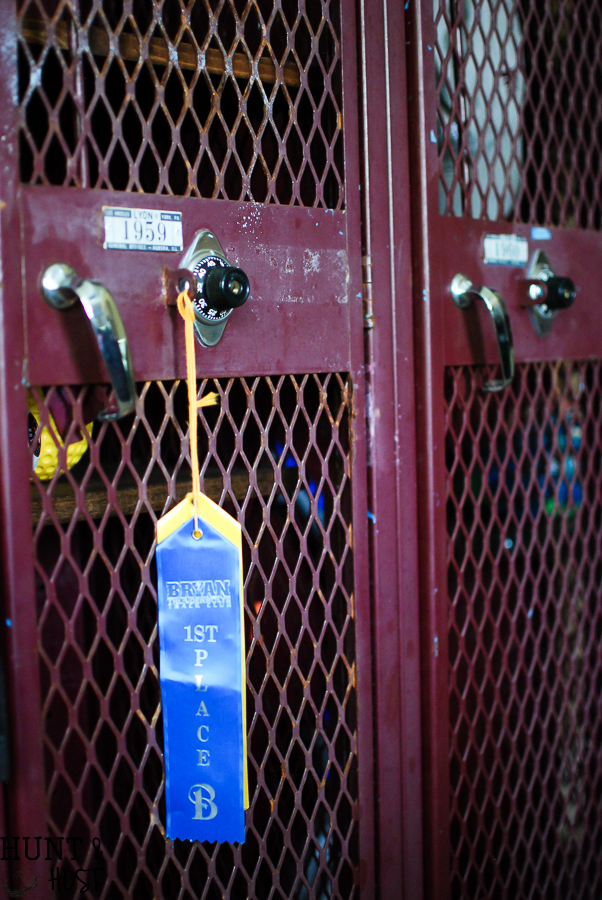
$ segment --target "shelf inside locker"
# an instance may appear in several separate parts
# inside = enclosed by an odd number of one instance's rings
[[[133,478],[127,480],[122,477],[114,493],[114,499],[109,500],[107,485],[99,479],[89,480],[85,486],[74,487],[70,481],[60,479],[48,492],[32,483],[31,489],[31,501],[32,523],[38,523],[46,506],[50,503],[59,523],[70,522],[78,509],[77,519],[84,519],[87,513],[93,521],[101,519],[110,505],[110,515],[116,515],[118,510],[125,516],[133,515],[139,502],[151,508],[158,516],[163,514],[168,496],[168,485],[164,480],[147,482],[144,491],[142,483],[136,483]],[[222,497],[224,478],[217,469],[207,471],[201,481],[201,488],[208,497],[218,503]],[[245,469],[237,469],[230,473],[230,492],[241,503],[246,496],[250,485],[249,472]],[[268,499],[274,484],[274,471],[271,467],[255,469],[254,475],[257,485],[257,492]],[[176,495],[170,507],[183,499],[191,490],[190,478],[181,478],[176,483]]]
[[[153,65],[166,66],[172,62],[172,47],[165,38],[154,36],[143,43],[136,34],[122,30],[117,40],[120,59],[138,63],[146,54]],[[85,29],[88,47],[92,54],[99,57],[108,57],[111,53],[111,39],[108,32],[101,28],[93,26]],[[23,20],[22,33],[26,42],[31,45],[46,45],[48,38],[46,24],[40,18],[28,17]],[[198,71],[201,49],[195,44],[182,40],[177,47],[178,66],[183,70]],[[221,50],[207,46],[202,52],[204,59],[203,69],[209,74],[222,75],[226,72],[226,60]],[[55,45],[66,52],[72,50],[78,32],[64,21],[54,22]],[[246,53],[237,51],[228,59],[234,78],[249,79],[253,74],[253,65]],[[276,66],[267,53],[257,60],[257,73],[261,83],[274,84],[277,80]],[[290,57],[282,67],[282,79],[287,86],[299,87],[301,79],[299,67]]]

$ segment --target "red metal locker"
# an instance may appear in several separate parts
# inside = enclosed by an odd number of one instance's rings
[[[600,227],[600,4],[499,2],[419,4],[409,1],[406,12],[411,63],[410,118],[413,125],[415,308],[417,322],[419,471],[424,685],[425,871],[429,898],[593,897],[601,891],[600,638],[602,600],[600,445],[601,386]]]
[[[73,873],[94,868],[99,852],[104,868],[90,892],[99,897],[359,897],[375,895],[373,730],[360,221],[357,39],[354,5],[328,0],[305,2],[121,2],[117,0],[33,0],[1,5],[0,115],[2,299],[1,463],[5,649],[10,714],[11,772],[5,794],[6,878],[19,891],[33,871],[39,896],[79,890]],[[104,207],[181,213],[184,252],[202,227],[212,229],[229,259],[249,274],[252,298],[232,315],[219,345],[197,351],[198,391],[216,390],[219,405],[200,412],[199,451],[205,490],[242,521],[244,538],[249,746],[251,800],[244,846],[197,845],[165,839],[162,746],[153,550],[155,520],[187,489],[190,470],[185,403],[183,329],[173,305],[174,276],[183,252],[104,249]],[[57,261],[71,266],[81,278],[99,280],[115,299],[129,342],[136,383],[135,414],[116,421],[94,421],[99,403],[106,403],[107,370],[81,307],[60,311],[46,306],[39,286],[43,271]],[[83,457],[70,468],[63,448],[47,481],[32,473],[32,453],[23,452],[28,392],[55,444],[85,439]],[[39,858],[23,838],[44,838]],[[45,854],[47,836],[64,852]],[[395,790],[387,808],[400,810]]]

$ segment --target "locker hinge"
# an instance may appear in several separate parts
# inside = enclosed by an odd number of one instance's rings
[[[371,256],[364,256],[362,259],[362,284],[363,306],[364,328],[369,331],[374,328],[373,303],[372,292],[372,263]]]

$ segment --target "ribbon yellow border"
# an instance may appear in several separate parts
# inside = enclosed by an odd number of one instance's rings
[[[205,495],[201,494],[197,497],[198,511],[201,518],[237,547],[242,549],[242,537],[240,525],[226,512]],[[193,493],[190,493],[176,506],[157,521],[157,543],[160,543],[181,527],[189,518],[194,517],[195,510]]]

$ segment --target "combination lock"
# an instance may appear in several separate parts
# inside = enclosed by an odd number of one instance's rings
[[[549,335],[554,320],[559,311],[569,309],[576,300],[576,288],[574,282],[566,276],[557,276],[552,269],[546,254],[539,249],[535,254],[528,271],[527,278],[520,282],[521,296],[521,305],[528,308],[532,323],[538,336],[544,338]]]
[[[230,265],[213,233],[207,230],[198,233],[182,262],[182,268],[190,270],[195,278],[195,291],[192,301],[196,319],[195,330],[197,337],[204,346],[215,346],[222,337],[228,319],[234,309],[243,305],[248,299],[250,288],[248,277],[242,269]]]

